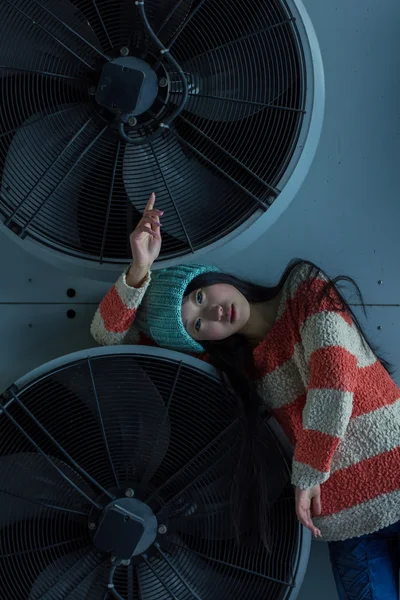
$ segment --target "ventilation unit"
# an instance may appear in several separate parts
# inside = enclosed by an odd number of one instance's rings
[[[29,250],[54,263],[96,278],[112,278],[130,258],[129,235],[138,222],[151,191],[156,191],[158,207],[165,211],[160,267],[195,259],[206,251],[226,246],[232,255],[231,242],[248,244],[264,231],[294,196],[308,169],[318,141],[322,118],[323,90],[318,48],[310,23],[300,4],[283,0],[180,0],[147,0],[143,2],[103,0],[3,0],[0,9],[0,182],[0,216],[6,230]]]
[[[213,368],[200,361],[173,352],[132,346],[96,349],[70,355],[39,368],[14,384],[0,398],[0,597],[15,600],[237,600],[246,598],[295,599],[305,572],[311,536],[297,521],[294,505],[294,490],[290,482],[290,448],[273,419],[264,423],[265,459],[269,467],[271,551],[268,555],[262,545],[252,550],[237,544],[230,516],[230,490],[239,452],[240,428],[235,412],[236,402]]]

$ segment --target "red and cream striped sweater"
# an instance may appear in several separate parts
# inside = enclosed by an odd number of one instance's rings
[[[314,525],[319,528],[325,541],[342,540],[374,532],[400,520],[400,390],[358,333],[349,312],[342,312],[337,294],[333,290],[321,300],[321,291],[326,283],[323,277],[309,278],[309,267],[302,265],[294,270],[284,287],[276,321],[266,338],[253,352],[260,373],[259,390],[267,407],[271,410],[294,446],[292,484],[305,489],[321,483],[322,516],[313,517]],[[124,273],[103,299],[94,317],[91,329],[93,337],[102,345],[130,343],[152,343],[139,335],[134,325],[135,315],[149,283],[150,275],[140,289],[128,288]]]

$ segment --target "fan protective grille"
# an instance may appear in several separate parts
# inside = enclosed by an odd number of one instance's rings
[[[94,94],[105,62],[118,58],[126,48],[131,56],[144,57],[156,72],[160,82],[158,99],[128,132],[129,136],[147,135],[157,129],[164,113],[177,106],[183,92],[178,76],[152,43],[131,1],[89,0],[5,0],[0,7],[2,46],[0,53],[0,147],[1,191],[0,212],[6,225],[19,237],[29,237],[64,254],[99,263],[120,263],[130,259],[129,235],[138,222],[151,190],[156,192],[158,208],[164,210],[161,261],[193,253],[229,235],[260,210],[266,211],[280,193],[279,185],[290,164],[305,117],[307,79],[302,47],[295,20],[284,0],[254,0],[250,2],[214,0],[145,1],[145,9],[152,28],[174,56],[188,79],[189,101],[167,131],[146,145],[132,146],[120,140],[110,112],[96,103]]]
[[[229,490],[238,456],[239,425],[235,419],[235,400],[216,378],[180,362],[152,356],[119,354],[103,356],[77,361],[49,372],[19,390],[13,385],[3,397],[0,418],[0,494],[2,509],[0,516],[0,595],[10,600],[67,599],[72,600],[106,598],[111,565],[110,557],[95,551],[90,524],[98,507],[105,506],[113,494],[118,498],[125,489],[135,490],[135,497],[148,504],[167,531],[147,553],[116,569],[113,581],[119,594],[126,600],[177,599],[228,600],[266,597],[277,600],[289,597],[297,568],[300,528],[295,515],[293,490],[289,480],[289,465],[274,437],[265,425],[266,458],[271,468],[270,490],[275,497],[270,510],[272,552],[269,556],[262,547],[252,550],[236,544],[229,514]]]

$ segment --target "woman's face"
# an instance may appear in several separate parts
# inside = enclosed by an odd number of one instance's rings
[[[248,322],[250,315],[250,306],[246,298],[234,287],[228,284],[214,284],[194,291],[184,298],[181,311],[183,323],[188,334],[197,341],[213,341],[225,339],[232,335],[241,331]]]

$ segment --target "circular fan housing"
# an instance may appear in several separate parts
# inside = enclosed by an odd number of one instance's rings
[[[295,599],[306,569],[312,534],[300,525],[295,514],[294,489],[290,482],[291,447],[272,418],[260,426],[268,471],[270,552],[261,544],[252,547],[237,543],[230,510],[230,492],[239,455],[242,432],[236,413],[236,398],[210,366],[184,355],[163,350],[133,346],[96,349],[73,354],[47,364],[17,381],[0,398],[0,597],[9,600],[98,600],[102,598],[132,600],[240,600],[244,598]]]
[[[291,202],[308,171],[319,140],[324,106],[324,83],[318,43],[301,0],[250,0],[244,8],[242,0],[149,0],[136,4],[128,0],[4,0],[0,7],[0,191],[0,220],[4,231],[34,254],[82,275],[110,281],[130,258],[129,235],[137,224],[151,192],[156,192],[156,206],[163,210],[163,243],[158,267],[203,259],[202,255],[213,250],[213,261],[236,253],[261,235]]]

